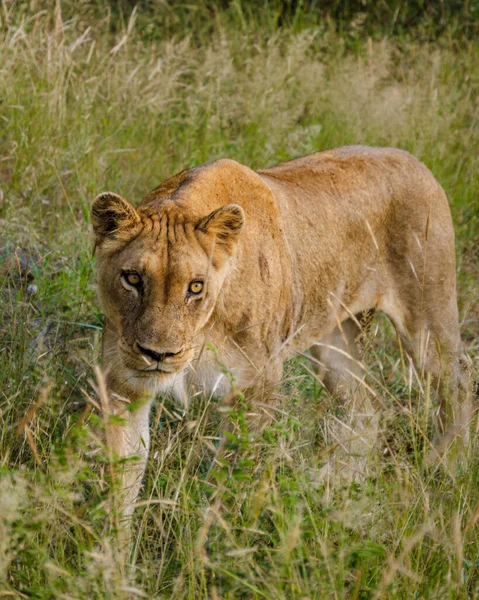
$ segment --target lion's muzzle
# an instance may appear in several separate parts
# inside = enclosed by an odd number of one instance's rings
[[[163,362],[165,359],[177,356],[182,353],[182,349],[176,352],[160,351],[154,350],[150,348],[145,347],[137,343],[137,347],[140,352],[144,355],[150,358],[156,362]]]

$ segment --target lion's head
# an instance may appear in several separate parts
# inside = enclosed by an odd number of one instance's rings
[[[202,333],[213,311],[237,245],[237,241],[244,226],[244,211],[238,204],[227,204],[206,215],[196,215],[175,201],[166,199],[160,206],[142,205],[137,209],[117,194],[103,193],[96,198],[92,207],[92,220],[98,257],[99,286],[100,296],[106,316],[118,335],[117,347],[125,366],[146,376],[163,377],[180,372],[190,363],[202,341]]]

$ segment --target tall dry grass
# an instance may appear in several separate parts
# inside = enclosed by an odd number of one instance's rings
[[[369,476],[351,484],[323,474],[329,454],[327,414],[335,414],[304,360],[288,364],[282,411],[260,442],[252,443],[241,410],[231,415],[235,433],[228,442],[228,461],[217,455],[220,408],[212,398],[199,399],[187,416],[164,398],[152,418],[153,442],[146,483],[136,515],[135,536],[128,573],[122,569],[116,542],[116,522],[109,509],[114,491],[108,454],[101,445],[94,367],[98,362],[101,321],[96,299],[88,220],[90,201],[99,191],[112,188],[136,203],[162,179],[183,168],[227,155],[256,168],[330,146],[352,143],[392,145],[408,149],[428,165],[448,192],[456,225],[461,318],[468,368],[477,371],[479,320],[479,179],[479,88],[478,45],[442,38],[433,44],[398,39],[358,40],[352,50],[329,24],[300,31],[237,27],[217,15],[213,34],[201,38],[185,33],[148,43],[132,17],[113,35],[108,15],[98,21],[64,17],[58,2],[54,11],[35,12],[34,2],[21,16],[19,3],[3,2],[0,22],[0,595],[34,598],[409,598],[472,598],[479,595],[479,484],[475,429],[465,463],[454,466],[454,446],[446,450],[445,465],[428,462],[431,397],[427,383],[408,366],[402,367],[387,323],[374,322],[367,340],[369,383],[384,407],[380,453],[370,457]]]

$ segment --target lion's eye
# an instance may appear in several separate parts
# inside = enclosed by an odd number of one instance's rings
[[[191,294],[200,294],[202,291],[204,286],[203,282],[199,281],[194,281],[190,283],[188,290]]]
[[[141,279],[138,273],[130,272],[129,273],[125,273],[124,272],[123,277],[128,284],[134,287],[136,287],[140,285],[141,281]]]

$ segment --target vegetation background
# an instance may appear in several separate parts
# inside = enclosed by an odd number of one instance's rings
[[[476,418],[472,423],[466,461],[454,462],[455,444],[445,449],[444,458],[431,461],[430,388],[420,373],[401,363],[391,328],[378,317],[365,338],[370,391],[383,406],[379,455],[368,457],[367,474],[351,484],[323,474],[331,450],[325,416],[335,410],[301,358],[288,365],[281,412],[261,440],[251,441],[241,410],[229,415],[237,427],[228,440],[228,457],[218,457],[219,406],[213,398],[198,398],[188,416],[161,398],[152,419],[153,441],[146,482],[135,518],[135,538],[125,572],[116,540],[117,521],[110,508],[116,491],[110,480],[119,465],[102,445],[94,369],[99,362],[99,337],[102,319],[95,292],[95,271],[89,227],[89,206],[96,194],[110,188],[137,202],[163,179],[184,168],[226,156],[258,168],[331,146],[353,143],[398,146],[424,160],[447,191],[456,227],[458,282],[465,369],[477,375],[479,347],[479,2],[410,0],[305,1],[253,0],[111,2],[93,1],[1,0],[0,17],[0,597],[48,599],[173,598],[208,599],[479,598],[479,468]]]

